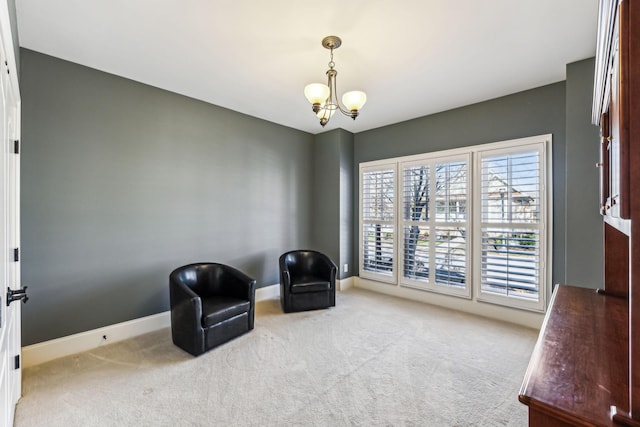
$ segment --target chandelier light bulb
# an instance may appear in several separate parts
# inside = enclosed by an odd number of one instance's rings
[[[320,83],[312,83],[305,86],[304,93],[308,101],[312,104],[324,104],[330,93],[330,89],[327,85]]]
[[[334,105],[332,109],[330,105],[328,109],[324,106],[327,104],[322,104],[324,105],[321,105],[320,109],[316,115],[319,119],[325,118],[328,120],[334,113],[337,109]]]
[[[366,102],[367,98],[365,93],[361,91],[351,91],[345,93],[342,98],[342,102],[346,107],[349,111],[355,111],[359,110],[363,107]]]

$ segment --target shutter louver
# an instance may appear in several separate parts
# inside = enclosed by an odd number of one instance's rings
[[[540,153],[536,151],[527,151],[482,157],[482,239],[481,244],[482,252],[481,271],[482,291],[506,296],[537,300],[539,296],[540,276],[540,208],[541,195],[540,176]]]
[[[393,259],[395,246],[394,203],[395,169],[385,169],[383,170],[365,171],[362,175],[362,217],[363,221],[362,232],[362,251],[363,263],[362,267],[364,271],[385,276],[393,276]]]

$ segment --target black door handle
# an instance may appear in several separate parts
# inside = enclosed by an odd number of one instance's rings
[[[25,304],[29,299],[26,293],[27,287],[28,286],[24,286],[23,288],[17,290],[13,290],[10,288],[8,288],[7,293],[7,306],[9,306],[11,302],[22,300]]]

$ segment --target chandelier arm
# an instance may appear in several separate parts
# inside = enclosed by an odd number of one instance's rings
[[[354,112],[343,107],[340,102],[337,96],[337,85],[336,81],[337,71],[332,65],[331,67],[326,73],[328,77],[328,86],[330,91],[329,96],[325,102],[325,105],[334,105],[342,113],[347,116],[354,118],[357,116],[357,112]]]
[[[340,112],[347,116],[351,117],[353,116],[353,112],[350,110],[345,109],[339,104],[341,103],[338,103],[336,104]]]

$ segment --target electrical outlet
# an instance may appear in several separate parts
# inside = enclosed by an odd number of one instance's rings
[[[343,267],[343,270],[346,274],[348,271],[348,263],[345,263]]]

